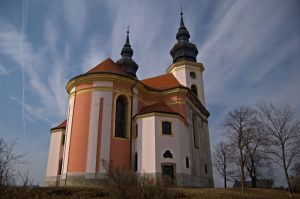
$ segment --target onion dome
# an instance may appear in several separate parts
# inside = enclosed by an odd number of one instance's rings
[[[121,51],[121,54],[122,58],[117,61],[116,64],[117,64],[125,71],[131,76],[135,78],[136,78],[136,71],[137,71],[139,66],[136,63],[132,58],[133,53],[133,49],[131,47],[129,40],[129,30],[127,30],[127,34],[126,41]]]
[[[183,15],[181,11],[180,16],[181,14],[180,26],[176,35],[177,42],[173,47],[170,52],[170,53],[173,58],[173,63],[185,60],[195,62],[197,62],[196,57],[198,53],[198,51],[196,45],[190,42],[189,41],[190,35],[184,24],[183,18],[182,15]]]

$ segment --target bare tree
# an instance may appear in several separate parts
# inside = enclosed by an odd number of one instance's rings
[[[261,132],[261,130],[260,123],[255,119],[257,118],[253,118],[253,124],[251,129],[245,135],[244,144],[245,142],[245,158],[246,156],[245,165],[247,170],[250,178],[251,178],[252,188],[256,188],[257,186],[257,177],[259,174],[259,172],[268,166],[268,158],[264,152],[263,153],[263,148],[265,140],[264,136]]]
[[[244,199],[245,197],[244,189],[245,183],[245,170],[244,172],[245,164],[245,140],[247,136],[248,133],[254,128],[255,124],[253,121],[255,120],[255,111],[248,107],[242,106],[232,112],[229,112],[226,118],[225,117],[224,127],[225,125],[227,131],[225,135],[228,137],[231,142],[232,146],[236,148],[237,150],[237,156],[239,169],[240,171],[242,195]]]
[[[291,186],[293,191],[295,192],[299,192],[300,190],[300,163],[296,163],[296,165],[295,163],[292,169],[293,172],[293,176],[291,176],[292,180],[291,178]]]
[[[295,113],[288,105],[284,106],[275,106],[271,103],[262,103],[258,105],[258,109],[261,123],[263,127],[263,130],[267,137],[268,143],[266,150],[267,153],[270,154],[270,159],[275,163],[282,167],[284,171],[289,191],[290,197],[294,197],[292,193],[291,188],[290,178],[288,172],[289,168],[300,155],[300,121],[296,120]]]
[[[14,149],[16,145],[16,140],[9,142],[6,141],[2,138],[0,138],[0,186],[5,186],[14,185],[16,182],[17,174],[14,168],[14,164],[20,163],[20,159],[24,156],[24,154],[20,155],[16,155],[14,152]]]
[[[214,157],[214,165],[218,173],[223,177],[224,181],[224,188],[227,188],[227,182],[232,173],[232,164],[234,160],[234,151],[230,144],[222,141],[221,142],[217,144],[214,148],[214,153],[213,151]]]

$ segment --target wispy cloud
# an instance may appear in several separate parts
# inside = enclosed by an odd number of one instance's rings
[[[299,37],[294,34],[290,34],[286,31],[278,32],[278,29],[285,24],[292,5],[280,1],[272,3],[268,2],[263,2],[258,5],[250,1],[236,1],[229,9],[227,7],[226,14],[217,22],[215,22],[215,28],[207,39],[202,48],[201,58],[206,65],[207,70],[205,74],[207,98],[210,103],[222,103],[226,104],[241,101],[241,99],[235,97],[240,96],[246,99],[250,97],[245,95],[245,89],[258,89],[250,87],[260,81],[274,69],[278,67],[289,54],[293,53],[299,44]],[[239,86],[235,85],[239,81]],[[277,30],[277,34],[273,33]]]
[[[102,39],[97,36],[96,36],[89,39],[88,44],[87,51],[83,54],[82,59],[80,65],[80,67],[83,73],[87,72],[87,71],[101,62],[108,57],[107,53],[103,50],[103,47],[107,45],[107,40]]]
[[[39,106],[44,108],[38,109],[45,112],[43,118],[48,117],[53,118],[57,116],[61,116],[65,115],[66,107],[66,93],[63,86],[66,81],[63,69],[67,61],[68,53],[59,56],[56,52],[55,43],[56,41],[53,39],[49,41],[47,46],[43,46],[38,49],[33,48],[33,46],[27,39],[26,33],[23,37],[21,41],[19,40],[20,36],[19,30],[11,24],[5,21],[1,21],[0,36],[0,53],[4,54],[17,63],[21,68],[24,63],[24,70],[26,77],[25,87],[29,94],[39,98],[38,102],[35,102],[35,107]],[[51,69],[43,67],[45,61],[49,61],[49,65],[53,64]],[[22,42],[23,53],[20,57],[19,45],[18,41]],[[42,119],[40,114],[34,114],[36,120]],[[56,59],[50,59],[51,53]],[[48,82],[44,80],[47,78],[48,76]],[[53,26],[50,30],[54,30]],[[28,113],[29,108],[27,108]]]
[[[86,1],[78,0],[64,0],[62,3],[63,8],[63,12],[65,23],[68,28],[69,35],[74,36],[76,40],[81,39],[81,37],[85,30],[87,17],[86,5]]]
[[[251,1],[228,1],[227,3],[214,5],[214,14],[209,18],[205,18],[207,22],[202,30],[206,27],[209,27],[209,34],[204,35],[205,39],[201,45],[197,45],[199,52],[198,60],[204,63],[206,69],[204,72],[204,83],[207,105],[211,115],[209,119],[210,132],[212,147],[221,140],[226,139],[222,136],[224,131],[223,121],[228,112],[241,105],[248,105],[255,106],[257,102],[265,100],[271,100],[277,103],[289,103],[300,114],[299,91],[300,80],[299,77],[300,73],[299,68],[300,59],[299,55],[300,51],[300,23],[295,20],[289,20],[295,17],[300,17],[299,10],[299,6],[280,1],[264,1],[259,3]],[[190,31],[192,37],[198,32],[203,33],[196,29]],[[195,22],[192,27],[200,26]]]
[[[0,75],[5,75],[9,74],[9,71],[2,65],[0,65]]]

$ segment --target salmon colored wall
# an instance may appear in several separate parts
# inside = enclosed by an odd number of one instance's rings
[[[130,140],[120,139],[113,139],[111,136],[110,160],[114,169],[115,168],[123,169],[127,171],[131,170],[130,169]]]
[[[92,88],[92,86],[93,88],[92,83],[84,83],[76,86],[78,87],[76,89],[77,91],[88,88]]]
[[[117,168],[122,169],[129,171],[130,169],[130,139],[122,139],[114,138],[114,133],[113,131],[115,123],[114,118],[114,114],[115,116],[114,110],[115,102],[113,102],[112,113],[112,124],[111,128],[112,130],[111,134],[110,153],[110,160],[112,164],[113,168]],[[131,90],[129,86],[114,82],[114,87],[116,86],[119,88],[127,89]],[[117,95],[116,93],[113,93],[113,101]]]
[[[114,82],[113,85],[114,88],[126,90],[129,92],[131,92],[131,86],[129,84],[120,82]]]
[[[88,93],[83,93],[75,96],[74,114],[73,119],[71,138],[70,145],[69,159],[68,168],[68,172],[85,172],[86,170],[87,153],[88,145],[89,124],[90,120],[91,102],[91,92],[86,92]],[[76,87],[81,90],[80,86]],[[88,86],[87,84],[83,86]]]

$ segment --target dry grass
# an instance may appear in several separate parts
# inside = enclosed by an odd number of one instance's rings
[[[216,189],[218,188],[213,189],[209,189],[189,188],[177,188],[174,190],[181,191],[187,194],[192,198],[211,199],[239,199],[241,198],[241,194],[240,189]],[[286,191],[281,190],[261,189],[255,188],[257,189],[252,188],[252,189],[245,189],[246,197],[248,199],[288,199],[288,192]],[[295,199],[300,199],[300,194],[295,194]]]
[[[0,189],[0,198],[7,199],[7,198],[16,199],[28,198],[47,199],[68,199],[83,198],[81,199],[90,198],[94,199],[99,198],[114,198],[115,189],[105,187],[101,188],[81,188],[69,187],[71,188],[57,187],[23,188],[19,187],[19,188]],[[168,198],[188,198],[211,199],[240,199],[241,197],[239,189],[211,189],[189,188],[168,188]],[[246,189],[246,195],[247,199],[288,199],[288,192],[279,190],[257,189]],[[300,199],[300,194],[295,194],[295,199]]]

